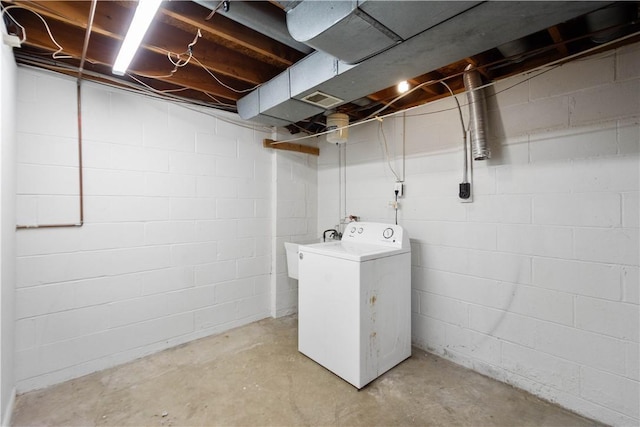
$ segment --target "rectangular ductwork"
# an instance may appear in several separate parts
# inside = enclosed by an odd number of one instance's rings
[[[358,63],[414,36],[480,3],[479,1],[386,1],[360,0],[358,1],[303,1],[287,12],[287,26],[292,37],[298,41],[330,54],[348,64]]]
[[[294,37],[303,39],[318,50],[238,101],[238,111],[241,117],[279,126],[301,121],[335,106],[325,107],[304,101],[307,96],[320,92],[331,97],[349,102],[394,85],[399,81],[420,75],[528,35],[602,7],[611,2],[539,1],[440,2],[422,1],[324,1],[302,0],[287,12],[287,24]],[[395,35],[391,44],[376,36],[370,39],[362,35],[375,30],[379,32],[381,26],[385,28],[381,33]],[[348,24],[362,19],[375,28],[361,29],[362,21],[353,27]],[[354,28],[360,28],[361,33],[354,33]]]

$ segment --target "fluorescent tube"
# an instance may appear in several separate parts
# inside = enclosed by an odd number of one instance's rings
[[[112,69],[113,74],[120,75],[124,75],[130,64],[160,5],[163,0],[139,0],[133,19],[121,47]]]

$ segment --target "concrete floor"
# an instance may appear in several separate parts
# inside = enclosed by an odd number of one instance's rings
[[[311,360],[297,352],[297,317],[287,317],[260,321],[216,336],[206,338],[116,367],[48,388],[18,396],[12,425],[87,426],[91,425],[130,426],[149,426],[216,425],[233,426],[298,425],[473,426],[584,426],[597,424],[501,383],[414,348],[412,357],[359,391]]]

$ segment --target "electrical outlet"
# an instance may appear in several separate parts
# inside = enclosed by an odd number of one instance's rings
[[[397,197],[400,198],[404,196],[404,183],[402,182],[396,182],[395,184],[394,191],[394,195],[396,191],[398,192]]]
[[[459,191],[458,198],[459,196],[459,201],[463,203],[471,203],[473,200],[471,190],[471,184],[469,183],[460,183],[459,186]]]

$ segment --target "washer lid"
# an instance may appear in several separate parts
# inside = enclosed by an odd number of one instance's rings
[[[379,245],[364,243],[356,243],[344,241],[336,241],[299,246],[299,253],[313,253],[336,258],[359,262],[401,254],[410,252],[410,248],[401,248]]]

